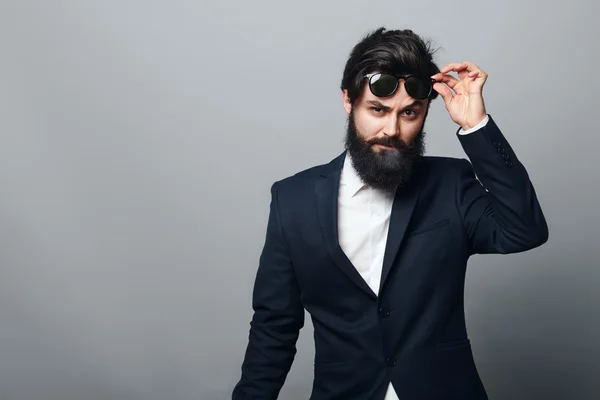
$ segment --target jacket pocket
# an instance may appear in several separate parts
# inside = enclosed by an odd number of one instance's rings
[[[342,365],[347,363],[347,361],[343,360],[337,360],[333,361],[322,361],[316,362],[314,363],[314,367],[318,368],[325,367],[333,367]]]
[[[407,236],[411,237],[433,231],[439,229],[440,229],[450,224],[450,218],[445,218],[430,225],[425,227],[416,229],[408,233]]]
[[[459,339],[457,340],[456,340],[441,342],[436,343],[436,347],[441,350],[448,350],[466,347],[470,347],[470,340],[468,339]]]

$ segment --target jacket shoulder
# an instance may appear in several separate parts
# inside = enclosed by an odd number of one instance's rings
[[[276,185],[281,188],[300,186],[307,184],[311,184],[320,177],[322,176],[335,167],[336,161],[339,161],[339,157],[331,161],[317,165],[311,166],[297,172],[291,175],[286,176],[274,182],[273,185]]]
[[[429,174],[441,175],[445,176],[452,175],[463,172],[467,169],[472,168],[470,161],[464,158],[449,157],[441,156],[426,156],[422,158]]]

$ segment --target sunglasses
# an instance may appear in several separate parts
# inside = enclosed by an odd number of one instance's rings
[[[399,80],[403,78],[405,89],[408,95],[416,99],[426,99],[431,95],[433,88],[433,83],[437,82],[436,80],[414,75],[400,76],[384,73],[374,73],[363,76],[369,79],[369,87],[372,93],[378,97],[388,97],[393,95],[397,90],[399,86]]]

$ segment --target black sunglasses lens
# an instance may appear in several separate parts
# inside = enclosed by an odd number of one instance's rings
[[[432,84],[430,79],[426,79],[412,76],[405,79],[405,88],[407,93],[412,97],[416,99],[423,99],[427,98],[430,94],[432,89]]]
[[[393,94],[397,88],[398,84],[398,79],[392,75],[384,74],[375,74],[370,80],[370,86],[372,93],[376,96],[381,97],[385,97],[389,96]]]

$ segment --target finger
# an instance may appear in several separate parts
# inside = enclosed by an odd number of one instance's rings
[[[475,64],[466,60],[461,63],[466,66],[467,70],[470,71],[480,70],[480,68]]]
[[[474,70],[470,70],[466,69],[458,73],[459,78],[462,80],[467,78],[475,80],[478,80],[483,79],[483,80],[487,79],[487,74],[483,71],[479,69]]]
[[[475,87],[482,87],[485,83],[487,79],[487,75],[485,72],[481,71],[475,71],[471,73],[469,73],[469,79],[471,79],[477,86]]]
[[[466,66],[465,68],[459,71],[458,74],[457,74],[460,80],[463,80],[471,77],[471,74],[475,71],[470,71],[466,69]]]
[[[464,67],[463,63],[448,63],[450,64],[446,64],[439,72],[444,74],[447,73],[451,71],[456,71],[464,69],[465,65]]]
[[[458,72],[461,79],[464,79],[464,77],[476,77],[480,75],[484,72],[475,64],[468,61],[464,61],[460,63],[452,63],[448,64],[442,68],[441,73],[447,73],[451,71]],[[464,71],[467,73],[459,73]]]
[[[436,83],[433,85],[433,89],[440,94],[440,95],[443,99],[447,107],[448,106],[449,106],[452,101],[454,96],[451,90],[448,86],[443,83]]]
[[[434,75],[430,78],[437,80],[436,81],[445,83],[447,85],[451,88],[454,89],[454,88],[459,82],[459,80],[452,76],[451,75],[438,73]]]
[[[476,79],[479,78],[484,80],[487,79],[487,73],[480,68],[480,67],[475,64],[468,61],[463,61],[463,63],[466,67],[466,69],[468,73],[467,77]]]
[[[455,70],[456,71],[460,79],[462,80],[466,78],[472,78],[472,77],[477,75],[477,71],[479,71],[479,68],[474,64],[467,61],[463,61]]]

